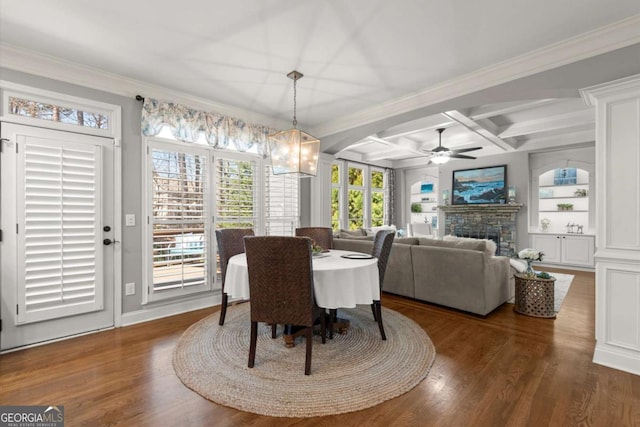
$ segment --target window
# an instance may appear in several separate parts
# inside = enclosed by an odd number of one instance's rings
[[[384,225],[384,172],[380,170],[376,170],[372,169],[370,175],[371,180],[370,183],[370,208],[371,226],[375,227]]]
[[[208,259],[211,246],[207,237],[210,233],[210,223],[207,219],[208,215],[208,181],[209,167],[207,150],[158,142],[151,142],[149,158],[150,205],[151,252],[152,260],[150,264],[152,284],[149,291],[149,301],[210,289],[211,281],[208,272]]]
[[[216,168],[215,176],[216,196],[215,220],[216,228],[255,228],[258,215],[258,207],[256,189],[256,161],[248,161],[233,157],[217,157],[215,162]]]
[[[11,83],[3,82],[2,93],[2,110],[7,120],[16,123],[79,133],[110,137],[119,132],[120,126],[120,109],[108,104],[42,90]]]
[[[347,161],[337,161],[332,164],[331,183],[331,214],[332,228],[336,230],[343,228],[354,229],[375,227],[385,225],[385,206],[387,195],[388,183],[383,169],[371,166],[351,163]]]
[[[332,229],[337,232],[340,228],[340,211],[341,213],[340,204],[341,198],[340,196],[341,192],[340,165],[333,163],[332,166],[332,170],[331,181],[332,185],[331,194],[331,201]]]
[[[353,230],[364,227],[364,190],[363,169],[351,166],[348,166],[348,225],[349,229]]]
[[[252,228],[257,235],[293,235],[299,223],[299,178],[295,175],[272,175],[270,163],[254,154],[218,150],[196,143],[182,143],[169,140],[167,135],[161,132],[167,138],[151,137],[146,140],[149,149],[148,182],[149,199],[148,203],[149,221],[147,255],[150,259],[147,282],[152,284],[144,302],[154,301],[191,293],[215,289],[214,282],[220,280],[213,228]]]
[[[26,99],[9,96],[9,114],[63,123],[89,127],[99,129],[109,129],[109,119],[107,115],[98,112],[84,111],[74,108]]]
[[[273,175],[271,165],[266,165],[265,170],[265,235],[272,235],[294,236],[297,227],[299,223],[299,192],[298,188],[299,180],[298,176],[294,174],[289,174]]]

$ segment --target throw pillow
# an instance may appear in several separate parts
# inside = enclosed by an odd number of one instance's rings
[[[465,238],[454,236],[447,235],[443,237],[443,241],[453,243],[457,248],[464,249],[486,252],[486,244],[484,240],[477,239],[473,238]]]
[[[487,239],[481,239],[460,237],[448,235],[443,237],[443,240],[463,242],[471,242],[468,244],[476,244],[480,242],[484,242],[484,248],[480,249],[475,250],[482,250],[486,253],[487,257],[495,256],[497,249],[497,245],[493,240]],[[481,246],[476,245],[475,248],[480,248]]]
[[[376,235],[378,231],[385,230],[390,230],[397,231],[396,227],[395,225],[392,225],[388,226],[383,226],[373,227],[369,229],[363,229],[367,236],[374,236]]]

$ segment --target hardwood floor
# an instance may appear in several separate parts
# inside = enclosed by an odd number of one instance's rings
[[[99,333],[0,356],[0,405],[65,405],[66,426],[124,425],[129,426],[309,426],[389,426],[640,426],[640,377],[591,363],[594,347],[594,273],[569,271],[576,276],[556,320],[532,318],[514,313],[510,304],[505,304],[484,319],[439,307],[390,295],[383,295],[383,305],[409,316],[427,331],[437,350],[436,360],[427,378],[410,392],[370,409],[344,415],[306,419],[271,418],[238,411],[212,403],[183,386],[173,372],[171,361],[174,344],[188,326],[218,309],[202,310],[142,324]],[[311,398],[322,399],[320,391]]]

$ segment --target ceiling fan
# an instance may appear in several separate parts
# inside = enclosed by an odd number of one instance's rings
[[[431,154],[430,162],[437,164],[444,164],[448,162],[450,158],[471,159],[476,159],[476,157],[460,154],[481,149],[483,147],[477,147],[467,148],[455,150],[451,150],[441,145],[441,140],[442,134],[445,128],[436,129],[439,134],[439,141],[438,146],[432,150],[424,150]]]

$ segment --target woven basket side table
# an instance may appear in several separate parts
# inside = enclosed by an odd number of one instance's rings
[[[555,278],[545,279],[534,277],[528,277],[523,274],[515,274],[515,297],[514,312],[536,317],[549,318],[556,318],[554,306],[554,294]]]

